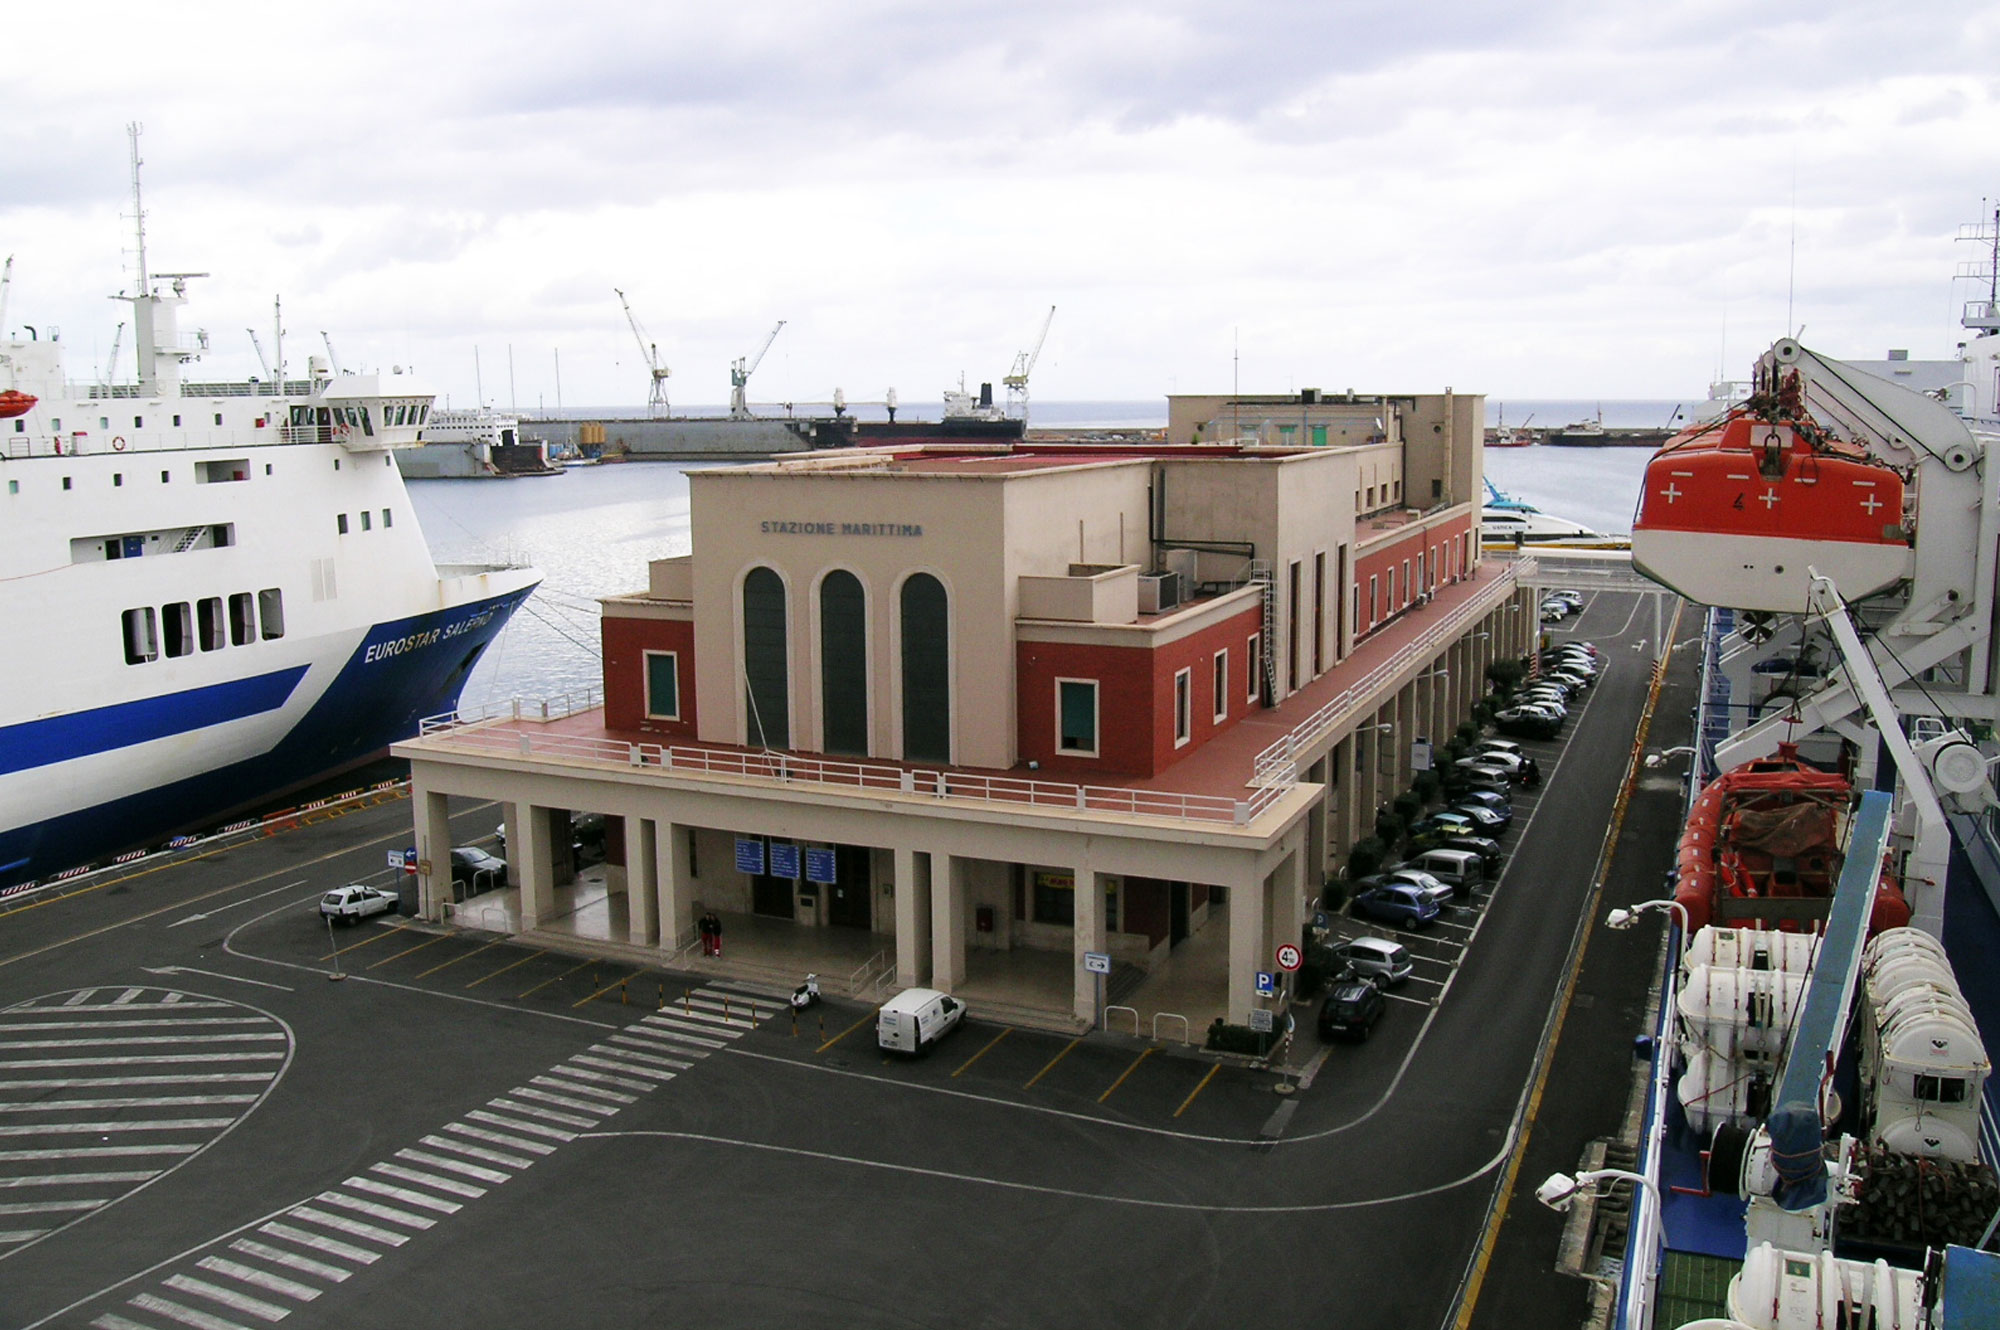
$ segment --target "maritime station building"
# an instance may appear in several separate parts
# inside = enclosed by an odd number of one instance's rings
[[[1149,446],[1034,443],[824,451],[689,473],[692,554],[652,562],[643,589],[602,601],[603,695],[579,711],[525,705],[433,723],[394,751],[411,761],[423,917],[479,926],[485,897],[456,901],[447,866],[451,799],[498,800],[517,903],[501,926],[533,937],[577,939],[572,830],[580,814],[603,818],[605,947],[687,969],[700,916],[721,917],[732,971],[794,982],[806,970],[862,996],[925,983],[987,1008],[1080,1025],[1096,1017],[1103,960],[1137,1025],[1161,1011],[1248,1022],[1279,943],[1300,941],[1323,883],[1425,758],[1423,740],[1448,735],[1481,694],[1486,663],[1528,650],[1536,618],[1521,564],[1480,559],[1483,397],[1431,395],[1172,398],[1168,440]]]

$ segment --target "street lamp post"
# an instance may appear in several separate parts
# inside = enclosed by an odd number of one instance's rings
[[[1657,1229],[1661,1218],[1662,1199],[1658,1184],[1645,1174],[1619,1168],[1604,1168],[1568,1174],[1554,1173],[1536,1189],[1536,1200],[1558,1213],[1566,1212],[1579,1194],[1600,1182],[1625,1181],[1639,1187],[1650,1202],[1651,1223],[1640,1227],[1647,1238]],[[1658,1263],[1649,1250],[1642,1253],[1635,1250],[1636,1244],[1628,1243],[1626,1259],[1628,1263],[1636,1256],[1646,1262],[1643,1280],[1645,1291],[1644,1307],[1649,1309],[1653,1306],[1657,1285]]]

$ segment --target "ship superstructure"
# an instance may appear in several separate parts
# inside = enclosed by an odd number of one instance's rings
[[[191,275],[151,275],[145,270],[143,209],[139,213],[139,279],[131,303],[137,373],[133,384],[74,383],[65,377],[60,341],[34,333],[0,342],[0,383],[8,414],[0,420],[0,612],[13,627],[0,643],[0,889],[18,885],[200,824],[375,753],[454,705],[473,664],[540,578],[533,570],[434,566],[393,455],[417,444],[434,396],[411,374],[334,375],[316,358],[307,379],[229,384],[186,382],[185,367],[206,349],[205,335],[182,336],[178,317]]]

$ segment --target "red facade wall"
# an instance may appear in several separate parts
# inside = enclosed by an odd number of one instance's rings
[[[1035,760],[1043,770],[1066,775],[1115,774],[1152,776],[1172,765],[1219,732],[1237,723],[1252,705],[1246,701],[1249,638],[1259,630],[1260,612],[1253,607],[1220,623],[1154,650],[1043,642],[1017,642],[1019,752],[1022,760]],[[1096,680],[1098,687],[1098,756],[1092,758],[1056,752],[1056,679]],[[1174,675],[1184,667],[1190,670],[1190,742],[1177,748],[1174,741]],[[1228,649],[1228,714],[1219,725],[1213,718],[1213,657]]]
[[[1407,608],[1424,586],[1415,586],[1419,555],[1426,555],[1426,583],[1431,589],[1463,574],[1463,537],[1471,528],[1469,515],[1429,529],[1411,532],[1407,537],[1369,550],[1355,560],[1356,610],[1356,637],[1363,637]],[[1371,621],[1369,586],[1371,576],[1377,580],[1376,610]],[[1390,570],[1395,572],[1395,597],[1389,597]]]
[[[605,722],[608,729],[653,733],[676,738],[695,738],[695,704],[693,626],[692,622],[619,617],[607,614],[601,620]],[[679,721],[647,717],[645,713],[644,653],[648,651],[678,652]]]

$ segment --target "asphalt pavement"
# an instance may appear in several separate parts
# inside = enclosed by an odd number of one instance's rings
[[[774,994],[705,977],[581,959],[390,917],[327,933],[313,907],[325,887],[371,874],[410,837],[408,804],[394,801],[0,914],[0,1230],[0,1324],[12,1326],[481,1326],[769,1325],[787,1320],[888,1327],[1313,1324],[1364,1327],[1442,1326],[1458,1304],[1515,1142],[1553,997],[1560,989],[1649,678],[1634,596],[1600,596],[1569,630],[1599,640],[1612,664],[1558,742],[1538,746],[1545,784],[1519,799],[1511,862],[1497,887],[1412,946],[1428,959],[1367,1043],[1331,1048],[1296,1094],[1286,1078],[1112,1035],[1075,1040],[974,1019],[924,1059],[890,1059],[873,1046],[870,1008],[831,1000],[796,1021]],[[1480,1312],[1503,1306],[1514,1249],[1535,1254],[1510,1221],[1485,1279]],[[491,828],[498,810],[466,806],[453,816],[466,840]],[[1528,1150],[1563,1146],[1547,1098]],[[1494,1324],[1569,1324],[1542,1302],[1535,1315]]]

